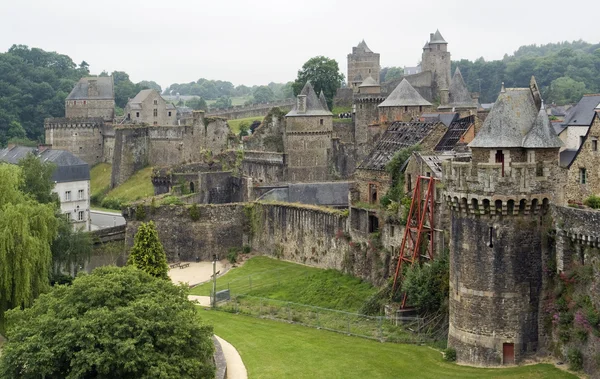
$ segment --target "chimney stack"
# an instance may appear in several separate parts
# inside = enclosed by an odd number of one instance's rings
[[[99,96],[97,84],[97,80],[95,79],[92,79],[88,80],[88,98],[97,97]]]
[[[300,113],[306,113],[306,109],[307,105],[306,103],[307,99],[305,98],[308,96],[304,95],[298,95],[297,100],[297,112]]]

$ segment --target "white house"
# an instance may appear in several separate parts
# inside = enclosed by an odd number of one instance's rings
[[[58,194],[61,204],[61,211],[73,225],[73,227],[90,231],[90,169],[88,164],[68,151],[60,150],[54,150],[46,146],[42,145],[37,148],[17,146],[9,146],[8,148],[0,150],[0,160],[12,164],[16,164],[31,152],[44,162],[50,162],[56,165],[52,180],[54,180],[55,186],[53,191]]]

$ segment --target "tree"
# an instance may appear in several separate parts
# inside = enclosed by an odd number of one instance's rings
[[[273,92],[270,87],[264,86],[260,86],[253,90],[253,96],[256,103],[266,103],[271,102],[274,100],[275,96]]]
[[[246,121],[244,121],[240,123],[239,128],[239,136],[241,137],[248,136],[250,133],[250,124]]]
[[[214,108],[228,108],[232,106],[232,102],[230,98],[226,96],[225,96],[218,98],[214,104],[211,106]]]
[[[138,86],[143,89],[152,89],[156,90],[159,94],[162,93],[162,89],[160,85],[154,81],[149,81],[145,80],[135,84]]]
[[[404,74],[404,69],[399,67],[391,67],[387,68],[386,66],[385,71],[384,82],[392,81],[392,80],[401,78]]]
[[[337,61],[323,56],[318,56],[310,59],[306,62],[298,72],[298,76],[292,86],[293,87],[294,95],[298,95],[308,80],[310,81],[317,95],[322,90],[326,98],[329,109],[332,109],[333,99],[337,91],[344,79],[344,75],[340,71]]]
[[[449,285],[449,261],[448,254],[446,251],[427,265],[416,264],[408,268],[403,276],[402,285],[402,292],[406,293],[409,303],[416,308],[421,315],[430,315],[437,312],[447,313],[448,309]]]
[[[127,264],[132,265],[147,272],[152,276],[163,279],[168,280],[168,266],[165,251],[159,239],[156,227],[153,221],[146,223],[141,223],[139,228],[134,238],[134,245],[130,253]]]
[[[60,202],[56,193],[52,192],[54,187],[54,183],[52,180],[52,176],[57,166],[49,162],[43,162],[33,154],[29,153],[27,156],[19,161],[19,165],[22,169],[23,181],[20,188],[22,192],[31,195],[34,199],[40,203],[55,203],[59,208]]]
[[[89,259],[92,253],[93,247],[93,241],[90,233],[78,229],[74,229],[71,223],[62,215],[57,215],[58,223],[58,231],[56,239],[51,243],[52,261],[52,277],[56,278],[67,272],[75,276],[79,267],[84,265]]]
[[[576,81],[569,77],[560,77],[551,82],[547,97],[547,100],[558,104],[576,103],[587,91],[585,83]]]
[[[186,104],[189,107],[195,110],[199,110],[208,111],[208,106],[206,102],[203,98],[199,97],[195,97],[187,101]]]
[[[18,166],[6,164],[0,164],[0,217],[0,330],[3,330],[4,311],[16,307],[29,307],[37,296],[48,289],[48,275],[51,263],[51,252],[50,245],[56,235],[57,229],[57,223],[54,204],[40,204],[19,190],[23,182],[22,169]]]
[[[187,289],[159,279],[132,267],[103,267],[95,270],[89,275],[82,275],[76,278],[71,286],[56,285],[52,291],[41,296],[30,309],[9,311],[9,328],[0,363],[0,378],[145,378],[213,378],[215,371],[212,356],[214,349],[212,341],[212,327],[199,323],[196,306],[187,299]]]

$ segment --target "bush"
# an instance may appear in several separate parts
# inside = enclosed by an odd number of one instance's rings
[[[455,349],[450,347],[451,348],[444,349],[443,352],[443,356],[445,361],[453,362],[456,361],[456,351]]]
[[[123,200],[118,198],[115,198],[107,197],[103,199],[101,203],[101,207],[111,209],[117,210],[121,210],[122,204],[123,204]]]
[[[136,208],[135,215],[135,219],[138,221],[143,221],[146,217],[146,215],[145,206],[141,204],[138,204]]]
[[[251,249],[252,250],[250,246],[248,245],[244,245],[243,248],[242,252],[245,254],[247,254],[251,253]]]
[[[192,221],[198,221],[200,218],[200,213],[198,208],[196,204],[194,203],[189,210]]]
[[[228,251],[228,253],[227,258],[230,263],[233,264],[237,263],[238,256],[239,254],[237,249],[235,248],[230,248]]]
[[[161,202],[161,205],[182,205],[184,204],[178,197],[174,196],[167,196],[163,198]]]
[[[570,348],[568,351],[567,356],[569,364],[569,369],[573,371],[578,371],[582,369],[583,367],[583,358],[582,354],[580,350],[575,348]]]
[[[594,209],[599,209],[600,207],[600,196],[597,196],[593,195],[589,197],[584,201],[584,203],[585,205]]]

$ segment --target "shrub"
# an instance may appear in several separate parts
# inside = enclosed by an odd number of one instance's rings
[[[146,217],[146,213],[144,205],[140,204],[138,204],[136,208],[135,215],[135,219],[138,221],[143,221]]]
[[[600,196],[597,196],[593,195],[589,197],[584,201],[584,203],[585,205],[594,209],[599,209],[600,207]]]
[[[580,350],[576,348],[570,348],[568,351],[567,356],[569,364],[569,369],[574,371],[578,371],[582,369],[583,367],[583,358],[582,354]]]
[[[155,198],[153,197],[151,201],[150,208],[150,213],[154,215],[158,207],[157,206]]]
[[[453,362],[456,361],[456,350],[453,348],[449,347],[449,348],[443,350],[443,356],[445,361]]]
[[[178,197],[174,196],[167,196],[163,198],[161,202],[161,205],[182,205],[184,204]]]
[[[123,199],[109,197],[105,197],[102,201],[101,203],[101,207],[111,209],[117,210],[121,210],[121,207],[123,203]]]
[[[248,245],[244,245],[243,248],[242,252],[245,254],[247,254],[251,253],[251,249],[252,250],[250,246]]]
[[[189,211],[192,221],[198,221],[200,218],[200,213],[198,208],[196,204],[194,202],[191,207]]]
[[[238,254],[239,254],[237,249],[235,248],[230,248],[228,251],[228,253],[227,258],[230,263],[233,264],[237,263]]]

